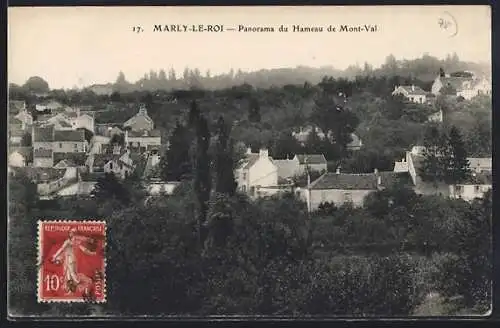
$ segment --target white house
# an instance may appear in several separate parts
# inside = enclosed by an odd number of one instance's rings
[[[466,87],[462,89],[457,91],[457,96],[461,96],[465,99],[469,100],[477,96],[482,95],[491,95],[492,85],[490,81],[489,82],[486,78],[482,78],[480,79],[475,79],[471,84]]]
[[[477,173],[486,172],[492,172],[492,159],[491,157],[487,158],[469,158],[471,157],[467,158],[469,162],[469,166],[471,170]]]
[[[443,112],[441,109],[436,112],[428,116],[428,121],[431,122],[437,122],[442,123],[444,118]]]
[[[412,102],[417,103],[422,103],[420,104],[426,103],[427,99],[426,98],[427,92],[426,92],[421,88],[417,86],[413,85],[408,85],[410,86],[395,86],[392,95],[402,95],[407,99]]]
[[[241,191],[250,193],[250,195],[255,195],[255,187],[265,187],[278,186],[278,167],[273,162],[271,158],[269,157],[267,149],[261,149],[258,154],[247,151],[246,157],[241,164],[240,168],[237,169],[235,174],[238,186]]]
[[[470,178],[466,182],[459,184],[449,186],[450,190],[450,198],[461,199],[468,201],[472,201],[476,198],[482,198],[487,191],[492,189],[492,174],[487,172],[479,173],[473,172]]]

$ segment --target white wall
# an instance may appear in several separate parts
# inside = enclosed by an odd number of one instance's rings
[[[340,206],[346,202],[346,193],[349,193],[352,200],[353,206],[362,206],[364,202],[364,198],[369,194],[377,190],[345,190],[329,189],[324,190],[310,190],[310,202],[311,210],[317,209],[320,204],[326,202],[333,202],[335,205]]]
[[[9,166],[18,167],[22,167],[26,166],[25,158],[21,154],[17,152],[14,152],[10,154],[8,160],[8,164]]]
[[[249,181],[249,187],[260,185],[259,186],[278,186],[278,169],[272,162],[268,157],[260,157],[249,170],[248,183]]]

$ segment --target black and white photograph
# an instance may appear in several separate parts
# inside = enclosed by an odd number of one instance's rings
[[[190,318],[370,318],[485,317],[492,312],[492,90],[491,7],[483,5],[404,6],[64,7],[8,7],[7,187],[8,207],[7,265],[8,313],[9,319]]]

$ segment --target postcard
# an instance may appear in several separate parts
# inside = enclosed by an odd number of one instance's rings
[[[9,7],[8,12],[8,311],[10,319],[183,318],[401,318],[487,316],[492,310],[492,130],[491,9],[487,6],[439,6],[57,7]]]

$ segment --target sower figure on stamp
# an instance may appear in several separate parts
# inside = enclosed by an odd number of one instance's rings
[[[63,266],[65,286],[68,293],[74,293],[78,287],[88,294],[88,289],[92,283],[92,279],[83,274],[79,274],[77,270],[77,260],[75,251],[81,250],[87,254],[92,254],[83,244],[89,244],[89,238],[75,235],[76,229],[70,229],[68,237],[58,251],[53,255],[53,262],[57,263],[61,261],[61,255],[63,255]]]

